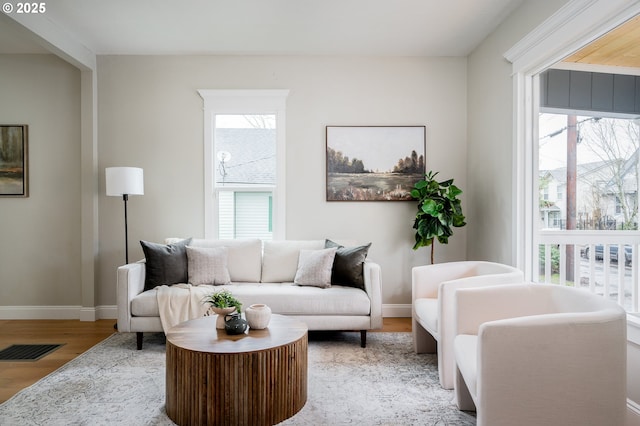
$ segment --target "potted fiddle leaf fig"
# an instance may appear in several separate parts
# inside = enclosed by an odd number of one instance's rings
[[[463,192],[453,184],[453,179],[446,180],[440,182],[435,179],[438,172],[429,171],[423,180],[417,182],[411,192],[411,196],[417,201],[417,211],[413,227],[416,231],[415,238],[414,250],[426,246],[431,246],[430,264],[434,264],[434,253],[435,239],[442,244],[447,244],[449,237],[453,235],[452,227],[461,227],[465,225],[465,217],[462,212],[461,202],[457,197]]]

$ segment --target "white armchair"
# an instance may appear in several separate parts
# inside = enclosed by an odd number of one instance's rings
[[[437,349],[439,375],[441,386],[446,389],[454,389],[454,357],[453,353],[454,325],[454,292],[460,288],[488,285],[522,283],[524,278],[522,271],[510,266],[498,263],[479,261],[460,261],[414,267],[412,271],[412,330],[415,353],[434,353]]]
[[[477,426],[561,426],[624,426],[626,409],[626,312],[614,302],[584,290],[556,285],[534,284],[521,284],[458,290],[457,294],[456,335],[454,345],[456,368],[455,391],[458,407],[463,410],[477,410]]]

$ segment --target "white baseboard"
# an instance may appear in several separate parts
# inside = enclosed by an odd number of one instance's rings
[[[117,319],[117,305],[102,305],[104,306],[100,306],[96,307],[97,315],[97,319]]]
[[[88,322],[96,321],[96,309],[92,307],[81,307],[79,311],[79,317],[80,321],[90,321]]]
[[[397,317],[395,318],[411,317],[411,304],[382,304],[382,311],[383,317]]]
[[[80,319],[80,306],[0,306],[0,319],[8,320],[13,319]]]
[[[0,319],[5,320],[23,320],[36,319],[34,320],[47,319],[55,320],[62,319],[77,319],[81,321],[94,321],[98,319],[117,319],[117,306],[112,306],[85,307],[79,306],[0,306]]]

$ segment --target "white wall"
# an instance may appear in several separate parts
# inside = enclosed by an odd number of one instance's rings
[[[0,55],[0,124],[29,124],[29,198],[0,198],[0,317],[7,307],[13,307],[8,317],[20,316],[14,307],[27,306],[77,306],[81,305],[80,224],[80,71],[53,55]]]
[[[513,246],[515,201],[513,189],[514,165],[513,157],[514,123],[512,65],[502,57],[506,51],[565,4],[567,0],[551,0],[539,1],[527,0],[510,16],[468,57],[468,162],[467,166],[469,187],[467,192],[468,202],[468,259],[488,260],[515,265]]]
[[[466,58],[432,58],[209,56],[104,56],[98,58],[100,213],[100,255],[98,271],[98,305],[115,305],[115,270],[124,260],[122,200],[104,195],[104,167],[122,165],[143,167],[145,174],[145,196],[129,198],[130,259],[143,257],[137,240],[161,241],[168,236],[203,236],[203,105],[196,89],[290,89],[287,105],[287,221],[287,239],[344,238],[373,243],[369,256],[381,264],[383,277],[383,303],[388,304],[410,304],[411,267],[427,263],[427,249],[413,252],[413,219],[416,206],[414,202],[325,202],[325,125],[427,125],[427,167],[439,170],[442,178],[453,178],[465,192],[461,198],[466,209]],[[459,228],[447,246],[437,246],[436,262],[465,259],[467,228]]]

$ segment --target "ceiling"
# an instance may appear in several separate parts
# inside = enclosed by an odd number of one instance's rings
[[[640,68],[640,16],[636,16],[625,23],[612,30],[593,42],[563,60],[564,62],[593,65],[615,66],[619,67]]]
[[[233,54],[344,55],[442,56],[466,56],[490,34],[523,0],[352,0],[136,0],[57,0],[46,3],[46,19],[97,54]],[[0,18],[0,53],[43,53],[47,51],[27,37],[18,25]]]
[[[431,56],[466,56],[524,0],[459,0],[452,2],[433,0],[242,0],[233,1],[209,0],[136,0],[59,0],[47,3],[46,19],[97,54],[223,54],[352,55]],[[630,20],[566,58],[563,62],[579,64],[640,68],[640,15]],[[49,53],[28,31],[11,19],[0,13],[0,53]]]

